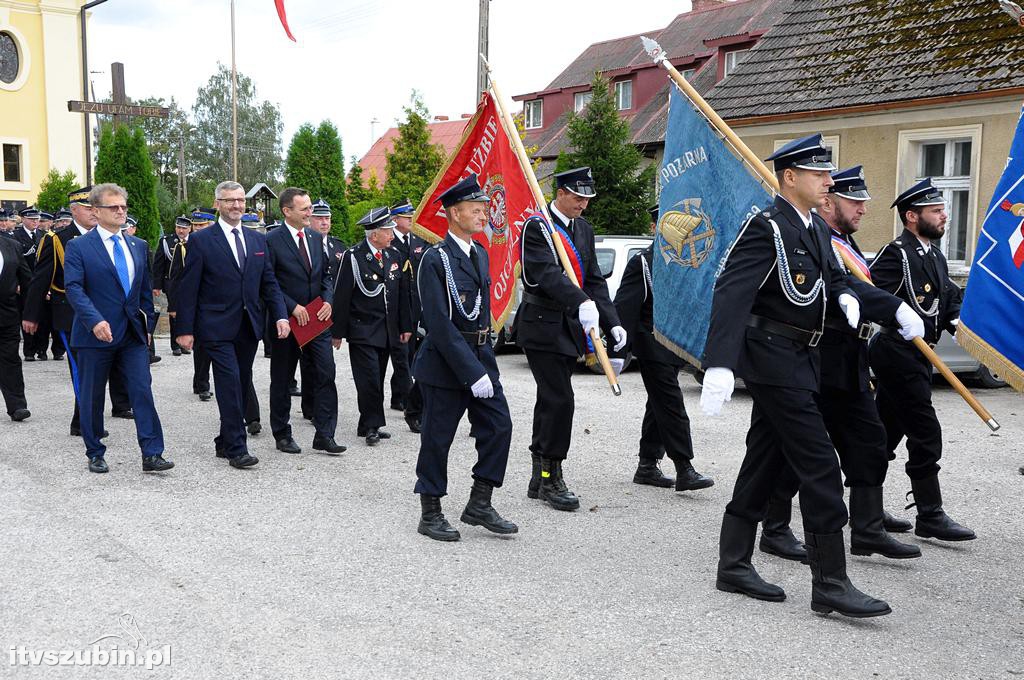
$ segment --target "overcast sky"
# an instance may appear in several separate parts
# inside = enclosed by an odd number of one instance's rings
[[[345,157],[362,156],[380,135],[400,117],[413,89],[419,90],[431,114],[455,117],[475,109],[478,0],[393,1],[333,0],[285,0],[290,27],[298,42],[287,40],[271,0],[236,0],[237,62],[239,70],[254,79],[258,97],[278,104],[284,117],[284,149],[301,123],[331,119],[341,132]],[[219,61],[230,65],[230,0],[111,0],[93,9],[89,32],[89,64],[94,84],[98,98],[110,93],[110,62],[124,62],[127,94],[136,99],[151,96],[174,97],[184,108],[191,108],[197,89],[208,81]],[[492,0],[490,7],[490,59],[498,85],[507,97],[542,89],[590,43],[664,27],[676,14],[690,10],[690,1],[653,0],[624,4],[619,0]],[[380,120],[371,136],[371,120]]]

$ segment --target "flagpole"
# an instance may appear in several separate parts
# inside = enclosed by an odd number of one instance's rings
[[[775,193],[779,194],[779,184],[777,179],[760,158],[754,154],[742,140],[667,59],[665,53],[657,42],[647,37],[641,37],[643,47],[654,62],[665,68],[673,81],[708,120],[712,125],[730,144],[763,181],[770,186]],[[914,337],[911,342],[931,363],[993,432],[1001,427],[985,408],[962,383],[927,343],[921,337]],[[860,280],[870,285],[874,285],[848,258],[844,253],[840,253],[848,270]]]
[[[481,61],[488,75],[490,88],[500,112],[506,135],[511,141],[521,168],[529,184],[535,201],[550,225],[552,219],[548,211],[548,206],[520,137],[514,120],[505,105],[489,64],[485,56],[480,54]],[[611,365],[604,345],[600,338],[599,332],[595,327],[589,334],[598,360],[602,367],[614,395],[621,396],[621,389]],[[560,238],[552,238],[561,265],[568,278],[577,288],[581,287]]]
[[[231,76],[232,80],[231,85],[232,111],[232,177],[233,181],[237,182],[238,176],[238,138],[237,115],[237,85],[236,52],[235,48],[236,42],[235,17],[235,0],[231,0],[230,4],[231,16]]]

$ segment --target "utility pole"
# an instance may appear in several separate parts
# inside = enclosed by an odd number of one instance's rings
[[[231,89],[232,97],[232,179],[237,182],[238,176],[238,137],[237,114],[237,75],[235,49],[235,1],[231,0],[230,6],[231,10],[231,57],[232,85]]]
[[[94,0],[82,6],[79,12],[82,72],[82,82],[83,100],[89,101],[89,80],[87,43],[86,12],[93,7],[102,4],[108,0]],[[90,141],[90,122],[88,112],[83,117],[84,124],[85,168],[85,185],[92,185],[92,150]]]
[[[487,59],[489,56],[488,48],[489,42],[489,6],[490,0],[479,0],[479,23],[477,61],[477,84],[473,102],[474,106],[481,96],[488,88],[488,76],[479,55],[483,55]]]

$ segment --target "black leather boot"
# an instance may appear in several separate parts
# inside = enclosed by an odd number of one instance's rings
[[[763,552],[789,560],[796,561],[807,564],[807,554],[803,544],[797,540],[790,527],[791,515],[791,501],[784,500],[773,496],[769,501],[766,513],[762,523],[762,531],[759,543],[759,549]]]
[[[500,534],[511,534],[519,532],[517,525],[502,518],[492,506],[491,501],[493,486],[486,481],[474,479],[469,500],[461,516],[461,521],[467,524],[483,527],[492,532]]]
[[[532,471],[528,489],[528,498],[535,499],[539,498],[539,491],[541,480],[542,465],[541,458],[538,454],[531,454],[532,464]]]
[[[914,526],[912,523],[906,520],[898,518],[892,515],[888,511],[883,511],[883,526],[886,531],[890,533],[906,533],[912,530]]]
[[[974,531],[956,522],[945,513],[942,507],[942,499],[937,474],[927,478],[919,480],[911,479],[912,491],[915,502],[907,506],[907,510],[916,505],[917,511],[915,534],[922,537],[950,541],[962,541],[975,539],[976,535]]]
[[[720,557],[717,570],[716,589],[726,592],[741,593],[753,598],[768,601],[784,601],[786,596],[783,589],[762,579],[751,564],[757,525],[753,522],[726,513],[723,517],[719,547]]]
[[[884,528],[882,502],[883,492],[882,487],[850,487],[851,554],[856,555],[868,556],[876,553],[892,559],[903,559],[921,557],[920,547],[899,542],[889,535]]]
[[[696,490],[710,487],[714,485],[714,480],[701,474],[694,469],[690,460],[685,458],[681,458],[677,460],[673,460],[676,470],[677,475],[675,483],[675,491],[685,491]]]
[[[816,612],[826,614],[835,611],[848,617],[865,618],[890,614],[891,610],[886,602],[874,598],[858,590],[850,581],[847,575],[843,532],[837,532],[830,534],[805,534],[807,552],[812,574],[812,596],[811,609]]]
[[[556,510],[573,511],[579,508],[579,500],[567,487],[562,476],[561,461],[542,457],[541,462],[541,481],[538,493],[539,498],[547,502]]]
[[[440,497],[420,494],[422,513],[417,532],[438,541],[457,541],[461,538],[459,532],[451,526],[442,513]]]
[[[658,459],[644,458],[640,458],[639,463],[633,478],[633,483],[643,485],[649,485],[662,488],[668,488],[674,485],[674,479],[663,474],[660,468]]]

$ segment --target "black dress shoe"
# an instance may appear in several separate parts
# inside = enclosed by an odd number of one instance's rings
[[[211,400],[212,396],[211,392],[207,391],[203,391],[198,394],[200,401],[207,402]]]
[[[102,457],[95,457],[90,459],[88,468],[90,472],[99,473],[105,473],[110,470]]]
[[[64,360],[65,356],[64,354],[57,354],[53,356],[54,361],[59,361]]]
[[[365,443],[369,446],[374,446],[379,443],[381,438],[378,431],[375,429],[371,429],[366,433],[365,438]]]
[[[143,471],[147,472],[152,471],[159,472],[168,470],[174,467],[174,463],[166,460],[159,455],[143,457]]]
[[[151,354],[149,357],[149,364],[154,364],[159,362],[163,359],[160,356]]]
[[[72,436],[76,436],[81,437],[82,433],[80,427],[71,426],[69,433]],[[100,434],[100,439],[106,438],[109,436],[109,432],[107,430],[103,430]]]
[[[405,408],[405,404],[401,401],[392,400],[390,406],[392,410],[400,411],[404,412]]]
[[[182,349],[179,351],[184,355],[190,355],[192,352],[192,350]]]
[[[41,361],[47,361],[47,355],[44,353],[40,353],[42,354],[37,355],[38,360]]]
[[[714,480],[701,474],[695,470],[689,460],[683,459],[675,462],[677,473],[675,484],[675,491],[688,491],[702,489],[710,487],[714,485]]]
[[[324,437],[314,437],[312,446],[314,450],[322,451],[333,454],[340,454],[346,450],[345,446],[337,444],[334,438]]]
[[[181,356],[183,351],[179,348],[177,348],[172,350],[172,355],[175,356]]]
[[[228,459],[231,466],[239,469],[254,466],[259,462],[258,458],[249,454],[243,454]]]
[[[253,421],[247,425],[247,431],[249,435],[255,436],[261,433],[262,429],[261,423],[258,421]]]
[[[291,454],[296,454],[301,453],[301,449],[290,435],[277,440],[276,444],[276,448],[280,451]]]
[[[36,360],[34,356],[27,356],[23,358],[25,362],[33,362]]]
[[[389,432],[383,430],[377,429],[376,432],[380,440],[384,440],[392,438]]]
[[[302,393],[298,386],[290,386],[289,389],[289,395],[292,397],[301,397]]]
[[[421,433],[421,423],[419,418],[412,416],[406,416],[405,420],[411,432],[416,433]]]
[[[134,419],[134,411],[130,408],[125,410],[115,411],[112,412],[112,416],[116,418],[127,419]]]
[[[13,422],[20,422],[25,420],[31,416],[30,411],[26,408],[16,409],[10,416]]]
[[[659,466],[658,459],[640,458],[639,463],[633,478],[633,483],[641,485],[648,485],[663,488],[670,488],[674,483],[674,479],[663,474]]]

